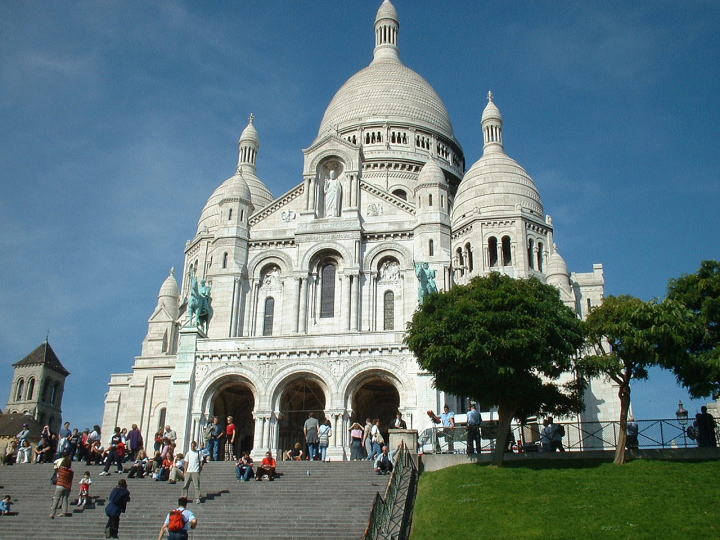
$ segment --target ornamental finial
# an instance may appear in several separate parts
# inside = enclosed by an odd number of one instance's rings
[[[253,124],[255,117],[256,116],[252,113],[251,112],[248,118],[249,122],[249,124]]]
[[[493,94],[491,90],[489,91],[488,92],[487,97],[489,102],[493,102]]]

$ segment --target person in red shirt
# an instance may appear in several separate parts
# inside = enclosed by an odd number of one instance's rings
[[[236,427],[232,416],[227,417],[226,435],[225,439],[226,443],[225,450],[225,461],[236,461],[235,439],[236,441]]]
[[[258,482],[262,479],[263,475],[267,475],[270,481],[274,480],[276,465],[276,460],[272,457],[272,453],[268,450],[265,457],[262,461],[261,465],[257,468],[255,478]]]

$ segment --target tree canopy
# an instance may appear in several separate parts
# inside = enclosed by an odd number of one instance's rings
[[[698,333],[697,320],[681,303],[671,300],[660,302],[653,300],[647,302],[635,297],[625,295],[616,297],[610,296],[599,306],[592,309],[586,320],[589,354],[580,359],[579,366],[584,373],[591,376],[605,375],[618,385],[618,395],[621,403],[619,437],[616,450],[615,463],[621,464],[625,462],[626,429],[628,413],[630,405],[631,383],[632,379],[647,379],[649,367],[656,366],[671,369],[686,362],[688,345]]]
[[[685,275],[671,280],[668,287],[668,298],[681,302],[697,316],[703,329],[689,346],[692,354],[685,362],[676,366],[674,370],[680,382],[687,387],[692,396],[697,398],[720,393],[720,261],[707,260],[702,262],[697,273]]]
[[[510,424],[516,414],[550,413],[567,414],[581,409],[581,386],[574,377],[567,377],[573,370],[573,360],[584,339],[583,325],[572,310],[561,302],[557,289],[534,278],[516,279],[492,272],[488,277],[476,277],[467,285],[454,287],[450,291],[428,295],[409,323],[405,341],[422,367],[434,375],[436,388],[458,395],[471,397],[480,402],[495,404],[499,410],[499,426],[494,463],[500,465]]]

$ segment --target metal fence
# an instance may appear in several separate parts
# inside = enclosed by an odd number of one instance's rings
[[[565,432],[562,442],[565,449],[572,451],[614,449],[618,442],[620,430],[619,421],[587,421],[585,422],[555,422],[564,426]],[[687,448],[697,447],[697,442],[688,436],[687,429],[692,423],[687,421],[683,422],[676,419],[657,419],[653,420],[635,420],[638,427],[638,449]],[[467,453],[467,428],[463,426],[452,428],[434,426],[421,432],[418,439],[418,451],[422,453],[452,453],[463,454]],[[528,423],[523,426],[512,423],[509,450],[521,452],[520,445],[526,450],[536,450],[543,426],[537,423]],[[481,436],[480,452],[494,452],[497,433],[497,422],[484,422],[480,428]]]
[[[403,491],[409,483],[410,476],[414,474],[416,467],[408,449],[402,442],[395,456],[394,467],[383,498],[378,492],[374,500],[368,525],[363,537],[365,540],[388,539],[397,537],[395,532],[403,526],[398,520],[402,520],[404,516],[404,508],[398,508],[397,504],[401,498],[403,506],[407,495]]]

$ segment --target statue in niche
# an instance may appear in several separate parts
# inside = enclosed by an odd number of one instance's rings
[[[382,265],[380,271],[380,281],[397,281],[399,278],[399,264],[394,261],[385,261]]]
[[[438,292],[437,286],[435,280],[436,273],[435,270],[429,268],[429,264],[427,262],[419,263],[414,263],[416,275],[418,279],[418,302],[423,303],[425,296],[429,294]]]
[[[340,180],[336,176],[336,172],[334,169],[330,171],[329,176],[324,183],[324,199],[325,217],[340,217],[340,202],[342,191]]]
[[[274,287],[278,284],[280,275],[280,271],[278,267],[273,267],[266,273],[263,282],[263,286],[270,288]]]

